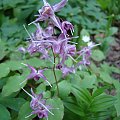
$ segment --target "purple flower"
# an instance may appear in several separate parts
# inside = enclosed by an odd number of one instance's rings
[[[76,47],[77,46],[68,44],[66,48],[67,54],[73,56],[76,54]]]
[[[44,109],[40,108],[39,108],[35,110],[30,114],[37,114],[38,118],[48,118],[48,111]]]
[[[41,103],[41,104],[45,105],[46,103],[46,102],[43,98],[43,94],[42,93],[38,94],[38,95],[34,93],[32,89],[31,90],[32,95],[34,98],[33,97],[30,103],[30,107],[34,110],[36,110],[36,108],[41,107],[41,108],[44,107],[40,105],[39,100]]]
[[[52,37],[54,33],[54,25],[50,22],[49,21],[48,27],[44,30],[43,35],[48,38]]]
[[[74,45],[69,44],[64,42],[63,44],[62,42],[60,54],[60,58],[62,58],[61,63],[64,64],[65,60],[69,57],[74,61],[76,62],[72,56],[74,56],[76,52],[76,46]]]
[[[43,34],[43,30],[40,25],[39,23],[35,23],[35,25],[37,29],[35,33],[33,34],[32,35],[33,39],[36,40],[40,40],[44,38]]]
[[[73,36],[74,29],[73,25],[69,22],[67,21],[63,21],[61,26],[64,34],[67,35],[67,32],[70,31]]]
[[[37,81],[41,78],[44,80],[52,87],[50,83],[49,83],[47,79],[44,75],[43,72],[45,71],[40,69],[38,70],[37,70],[33,67],[27,64],[22,63],[24,64],[23,65],[27,66],[31,71],[27,78],[26,79],[26,80],[24,80],[21,84],[26,81],[27,80],[31,79],[35,79],[33,80]]]
[[[62,1],[57,4],[56,4],[53,6],[52,7],[55,12],[57,12],[66,5],[66,4],[68,0],[62,0]]]
[[[62,71],[63,75],[64,78],[66,76],[70,73],[75,73],[75,69],[74,66],[70,67],[68,67],[65,65],[61,63],[60,63],[56,65],[56,68]]]
[[[18,49],[20,52],[25,54],[26,53],[26,49],[23,47],[19,47]]]
[[[48,113],[53,114],[51,115],[55,115],[50,111],[51,107],[52,106],[46,105],[46,100],[43,99],[43,94],[42,93],[37,95],[37,94],[34,93],[32,89],[31,90],[32,95],[28,93],[25,89],[22,88],[26,94],[28,94],[32,99],[30,103],[30,106],[32,109],[33,110],[30,115],[25,118],[27,118],[34,114],[37,114],[39,118],[48,118]]]
[[[79,55],[77,59],[81,57],[82,57],[82,61],[78,62],[77,67],[81,65],[90,65],[90,60],[89,59],[92,53],[91,49],[96,46],[101,45],[99,44],[95,44],[91,42],[87,47],[85,47],[81,50],[76,53]]]
[[[58,38],[54,41],[52,43],[52,47],[55,54],[60,54],[61,51],[63,46],[62,45],[66,40],[64,34],[60,34]]]
[[[39,44],[38,44],[31,42],[28,47],[27,50],[29,54],[30,52],[30,55],[32,55],[38,51],[39,49]]]
[[[70,73],[75,73],[75,71],[74,67],[69,67],[65,66],[61,68],[62,74],[63,72],[63,77],[64,77]]]
[[[51,42],[56,38],[52,35],[54,34],[54,29],[52,24],[50,22],[48,26],[48,27],[43,30],[40,26],[38,22],[38,25],[36,22],[35,24],[37,28],[36,32],[31,34],[29,34],[29,33],[26,28],[25,28],[29,36],[30,42],[28,47],[27,50],[30,54],[30,55],[34,55],[33,54],[38,52],[38,53],[42,54],[41,58],[44,59],[50,59],[49,54],[48,56],[48,52],[47,48],[48,50],[51,46]]]
[[[61,31],[62,32],[63,32],[61,27],[60,24],[59,19],[55,16],[55,12],[59,11],[62,7],[64,7],[67,2],[67,0],[63,0],[59,3],[53,6],[52,6],[45,0],[43,0],[44,4],[44,7],[43,5],[42,9],[39,10],[39,15],[36,15],[39,17],[34,21],[31,23],[35,23],[39,21],[44,21],[50,18],[56,27],[57,26]],[[31,24],[30,22],[29,26]]]
[[[39,23],[33,23],[36,25],[37,29],[35,33],[33,35],[34,41],[36,41],[40,40],[40,41],[48,38],[52,37],[52,36],[54,33],[54,25],[51,23],[48,24],[48,27],[43,30],[40,25]]]

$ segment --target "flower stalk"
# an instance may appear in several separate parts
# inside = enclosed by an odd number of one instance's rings
[[[59,89],[58,82],[55,70],[56,68],[56,57],[54,53],[53,48],[51,47],[54,59],[53,72],[56,84],[57,90],[57,95],[59,98]]]

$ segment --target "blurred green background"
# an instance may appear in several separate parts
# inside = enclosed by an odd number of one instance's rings
[[[98,99],[98,101],[101,99],[106,98],[104,106],[102,110],[109,106],[111,106],[109,110],[102,112],[102,117],[98,117],[99,111],[96,112],[95,109],[92,111],[86,111],[86,106],[85,104],[82,112],[86,114],[86,117],[83,117],[78,111],[77,107],[68,106],[72,104],[65,104],[66,107],[64,120],[120,120],[120,82],[119,84],[120,76],[120,0],[68,0],[67,4],[60,12],[56,13],[61,19],[70,21],[74,25],[75,31],[74,36],[81,36],[76,40],[72,40],[78,43],[77,48],[79,50],[81,45],[84,45],[81,40],[81,37],[84,32],[88,33],[93,41],[96,43],[102,43],[97,49],[93,50],[92,59],[92,63],[88,70],[83,71],[79,74],[80,78],[84,80],[81,84],[81,86],[84,86],[91,94],[91,90],[98,90],[98,93],[96,93],[96,96],[105,91],[103,89],[99,91],[98,88],[102,86],[107,86],[107,94],[115,97],[106,96]],[[45,66],[50,64],[40,61],[35,57],[31,58],[27,53],[26,55],[19,52],[18,49],[21,46],[27,46],[27,42],[26,38],[29,37],[23,27],[23,24],[27,26],[27,29],[31,32],[34,32],[35,28],[33,25],[29,26],[26,25],[35,20],[35,15],[39,13],[37,11],[41,8],[43,4],[42,0],[0,0],[0,116],[0,120],[7,120],[11,119],[16,120],[18,115],[19,120],[23,120],[21,116],[24,112],[20,111],[24,110],[26,105],[28,106],[28,104],[24,97],[24,93],[19,93],[20,88],[19,84],[21,79],[23,80],[29,72],[21,64],[23,61],[27,63],[31,64],[35,67]],[[48,0],[49,3],[53,5],[54,4],[60,2],[60,0]],[[93,116],[96,115],[97,117],[93,119],[91,116]],[[92,79],[90,83],[86,80]],[[66,79],[73,79],[70,76]],[[103,101],[100,101],[100,106],[103,102]],[[75,101],[71,101],[76,105]],[[16,80],[20,81],[17,84]],[[93,83],[95,85],[93,88]],[[69,118],[69,113],[71,115]],[[23,68],[23,71],[20,69]],[[93,80],[93,77],[96,81]]]

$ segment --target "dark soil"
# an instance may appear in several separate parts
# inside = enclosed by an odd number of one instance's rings
[[[116,21],[115,26],[119,27],[118,33],[115,35],[115,44],[113,45],[111,45],[110,50],[107,56],[107,61],[110,65],[114,65],[116,67],[120,69],[120,24],[118,21],[117,23]],[[116,79],[120,80],[120,74],[114,73],[113,72],[113,77]]]

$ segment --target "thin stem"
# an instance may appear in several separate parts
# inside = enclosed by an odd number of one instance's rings
[[[59,96],[59,91],[58,82],[55,70],[56,65],[55,67],[56,59],[56,57],[54,53],[53,48],[51,47],[54,59],[54,63],[53,70],[55,80],[57,88],[57,96]]]

